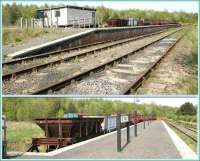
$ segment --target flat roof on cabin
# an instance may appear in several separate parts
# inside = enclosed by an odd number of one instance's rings
[[[36,10],[38,11],[51,10],[65,8],[71,8],[76,9],[85,10],[96,11],[96,9],[85,7],[81,7],[77,6],[65,5],[67,6],[54,7],[41,9]]]

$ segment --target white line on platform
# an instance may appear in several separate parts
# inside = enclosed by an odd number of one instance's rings
[[[79,147],[88,143],[94,141],[98,140],[111,135],[116,133],[116,131],[112,131],[114,132],[111,132],[107,134],[102,135],[88,140],[80,142],[81,143],[78,143],[62,148],[52,151],[53,152],[44,153],[28,152],[24,153],[23,155],[39,156],[54,156],[69,150]],[[123,128],[122,131],[126,130],[126,128]],[[130,125],[130,128],[134,126],[133,124],[131,127]]]
[[[198,159],[198,157],[196,153],[192,151],[192,149],[177,135],[163,120],[162,122],[163,124],[171,138],[173,142],[180,154],[183,159]]]

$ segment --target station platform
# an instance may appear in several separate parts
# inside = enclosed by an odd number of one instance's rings
[[[69,159],[73,158],[74,159],[106,159],[112,158],[112,159],[116,158],[133,159],[176,159],[187,158],[194,159],[198,156],[186,145],[182,145],[175,140],[177,136],[172,136],[176,133],[171,134],[169,126],[163,121],[158,120],[150,123],[148,126],[147,122],[144,130],[143,126],[143,122],[138,124],[138,135],[136,138],[134,135],[134,126],[130,126],[130,143],[126,144],[126,128],[122,129],[122,134],[121,132],[122,140],[122,151],[117,153],[117,133],[115,132],[110,133],[79,143],[60,149],[47,153],[25,153],[17,158],[24,159],[39,159],[37,158],[44,159],[52,158],[59,159]],[[181,148],[183,151],[181,152]]]

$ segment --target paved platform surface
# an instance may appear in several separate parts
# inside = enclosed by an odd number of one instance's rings
[[[117,152],[116,145],[116,132],[110,135],[97,140],[93,141],[70,150],[65,151],[53,156],[40,156],[24,155],[19,157],[20,159],[24,158],[28,159],[28,158],[32,159],[39,158],[60,158],[64,159],[73,158],[96,158],[94,159],[103,158],[119,158],[142,159],[155,159],[153,158],[162,159],[182,159],[177,149],[171,139],[164,126],[161,121],[154,121],[148,126],[146,123],[146,129],[143,129],[143,123],[138,124],[138,137],[134,137],[134,127],[131,127],[130,132],[130,138],[131,142],[126,145],[126,130],[122,131],[122,144],[123,148],[121,152]]]

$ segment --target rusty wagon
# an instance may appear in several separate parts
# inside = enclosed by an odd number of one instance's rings
[[[32,152],[35,151],[39,152],[39,146],[44,145],[46,146],[46,152],[50,151],[67,146],[68,145],[81,141],[97,136],[101,134],[101,124],[103,121],[103,117],[80,117],[78,118],[48,118],[44,119],[44,118],[35,120],[36,124],[45,132],[45,137],[43,138],[32,138],[32,142],[31,147],[27,150]]]

